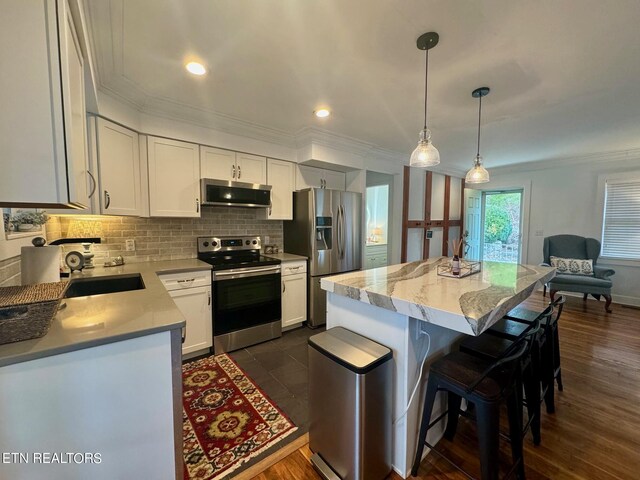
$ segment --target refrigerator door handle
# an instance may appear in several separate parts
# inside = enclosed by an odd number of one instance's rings
[[[342,204],[338,208],[338,241],[339,251],[338,251],[340,259],[344,259],[345,252],[344,237],[345,222],[344,213],[344,208]]]
[[[346,257],[345,256],[346,250],[345,240],[346,242],[346,227],[347,229],[346,222],[346,217],[344,207],[344,205],[341,206],[342,212],[342,219],[343,225],[342,232],[343,230],[342,241],[342,249],[343,253],[342,258]]]

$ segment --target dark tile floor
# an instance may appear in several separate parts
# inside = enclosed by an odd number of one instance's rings
[[[298,426],[298,430],[291,440],[307,432],[309,427],[308,420],[308,369],[307,342],[309,337],[321,332],[324,328],[313,330],[305,327],[300,328],[283,333],[283,337],[230,353],[231,357],[247,374],[290,418]]]

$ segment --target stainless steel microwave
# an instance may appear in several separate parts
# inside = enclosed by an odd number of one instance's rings
[[[265,185],[242,182],[227,181],[214,179],[201,179],[201,200],[203,205],[217,205],[247,207],[267,208],[271,206],[271,185]]]

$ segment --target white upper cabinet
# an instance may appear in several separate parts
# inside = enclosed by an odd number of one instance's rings
[[[201,178],[206,178],[230,181],[237,181],[260,184],[266,184],[266,158],[264,157],[208,147],[201,147]]]
[[[324,188],[328,189],[341,190],[345,190],[346,186],[346,177],[345,173],[335,171],[327,170],[323,170],[323,175],[325,183]]]
[[[267,184],[267,163],[265,157],[241,153],[236,153],[236,170],[237,168],[236,180],[238,181],[257,184]]]
[[[21,1],[3,2],[0,24],[0,64],[4,66],[0,78],[0,104],[2,108],[0,119],[0,144],[3,156],[0,180],[0,203],[9,206],[87,206],[89,202],[88,169],[86,136],[84,84],[84,60],[67,0],[57,1]]]
[[[289,162],[273,159],[267,159],[267,184],[272,186],[271,195],[271,200],[272,204],[267,213],[267,219],[278,220],[289,220],[293,219],[293,192],[295,189],[295,172],[296,164]]]
[[[296,178],[296,190],[300,190],[308,188],[322,188],[340,190],[345,190],[346,180],[345,173],[312,167],[304,165],[299,165]]]
[[[222,180],[235,180],[236,172],[236,152],[208,147],[202,146],[200,150],[201,160],[201,178],[217,179]]]
[[[199,145],[149,136],[148,142],[149,200],[150,215],[158,217],[200,217],[200,191],[199,184],[200,176]]]
[[[101,118],[97,118],[97,151],[99,171],[100,197],[100,214],[138,216],[142,215],[141,180],[139,137],[137,133]]]

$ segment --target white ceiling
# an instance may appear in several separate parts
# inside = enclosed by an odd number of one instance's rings
[[[85,0],[101,88],[129,100],[140,109],[179,115],[200,122],[234,125],[240,134],[260,125],[286,137],[315,126],[409,156],[415,145],[422,125],[424,53],[414,46],[418,35],[435,29],[440,35],[440,44],[430,52],[429,124],[443,163],[455,169],[467,169],[475,153],[477,105],[470,92],[478,86],[490,86],[491,94],[483,100],[482,154],[489,168],[513,163],[640,148],[640,4],[635,0],[269,0]],[[182,66],[189,57],[201,59],[210,70],[203,79],[189,75]],[[311,116],[318,105],[329,105],[334,115],[323,121]]]

